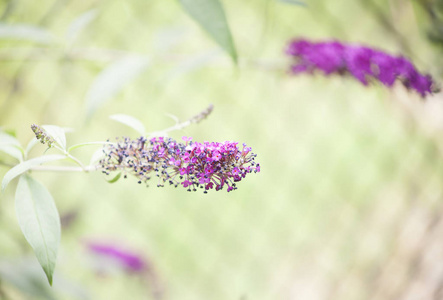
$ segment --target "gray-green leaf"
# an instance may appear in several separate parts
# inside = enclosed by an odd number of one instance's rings
[[[33,167],[47,162],[64,159],[67,157],[63,155],[45,155],[47,156],[42,156],[25,161],[17,165],[9,170],[5,175],[2,181],[2,190],[4,190],[11,180],[27,171]]]
[[[10,145],[21,146],[19,141],[13,136],[3,131],[0,131],[0,145],[6,145],[4,144]]]
[[[2,23],[4,24],[0,24],[0,39],[8,39],[21,40],[25,40],[42,44],[49,44],[53,42],[54,38],[52,34],[43,28],[31,25],[25,24],[16,24],[14,25],[10,24],[6,24]]]
[[[121,123],[130,127],[135,130],[141,135],[145,135],[146,131],[144,126],[142,122],[136,118],[132,116],[124,114],[115,114],[108,117],[111,119]]]
[[[202,53],[188,59],[179,64],[165,75],[165,77],[161,80],[166,83],[175,78],[184,74],[186,74],[192,71],[200,68],[219,57],[222,53],[221,49],[216,49],[216,51],[210,50],[212,51]]]
[[[53,300],[57,299],[55,295],[54,290],[49,287],[41,273],[41,269],[39,265],[35,263],[34,258],[26,256],[21,256],[17,259],[11,260],[11,258],[7,258],[0,260],[0,277],[2,281],[13,286],[23,294],[27,294],[28,298]]]
[[[101,149],[97,149],[92,155],[90,161],[90,165],[94,165],[99,162],[103,157],[104,159],[104,153],[103,148],[99,148]]]
[[[54,272],[59,244],[60,244],[61,228],[59,215],[53,199],[48,190],[40,183],[28,175],[21,175],[16,192],[15,201],[16,213],[20,227],[26,239],[33,249],[37,258],[47,277],[50,285],[52,285],[53,272]]]
[[[305,2],[296,0],[278,0],[278,1],[289,4],[303,6],[307,6]]]
[[[62,128],[58,126],[54,125],[44,125],[40,126],[43,127],[47,134],[49,134],[55,141],[63,150],[66,150],[66,141],[65,130]]]
[[[14,137],[4,132],[0,131],[0,151],[1,151],[15,158],[20,161],[24,160],[23,159],[23,150],[18,140]]]
[[[89,117],[101,106],[109,100],[122,89],[127,84],[133,80],[145,70],[149,63],[148,58],[143,56],[131,55],[120,60],[112,64],[103,70],[96,78],[89,89],[86,95],[86,101],[87,115]]]
[[[27,158],[30,152],[34,147],[36,145],[41,142],[39,140],[38,141],[35,137],[31,139],[27,145],[25,149],[24,155],[26,160],[26,158]]]
[[[73,44],[77,38],[88,26],[97,16],[97,11],[98,10],[94,9],[81,14],[81,15],[74,20],[69,26],[65,34],[67,42],[69,46]]]
[[[194,20],[198,22],[203,29],[207,31],[212,38],[230,55],[235,63],[237,63],[237,53],[222,4],[219,0],[179,0],[184,9]]]
[[[5,153],[15,158],[19,161],[22,161],[23,159],[23,153],[21,149],[16,146],[10,145],[1,145],[0,143],[0,151]]]

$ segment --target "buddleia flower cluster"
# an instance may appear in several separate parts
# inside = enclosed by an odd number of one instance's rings
[[[55,140],[45,132],[45,130],[39,126],[35,124],[33,124],[32,123],[31,128],[35,135],[37,140],[38,140],[43,144],[47,144],[49,148],[50,147],[55,143]]]
[[[435,88],[431,76],[427,75],[421,74],[409,60],[402,56],[394,56],[379,50],[364,46],[347,44],[335,41],[313,42],[303,39],[295,39],[289,43],[286,49],[286,53],[294,58],[294,62],[291,68],[291,72],[295,74],[302,73],[311,73],[317,70],[322,71],[325,75],[336,74],[350,74],[366,86],[370,80],[377,80],[389,87],[393,86],[394,82],[398,79],[406,88],[414,90],[424,97],[432,93]]]
[[[260,165],[255,162],[256,154],[252,153],[250,148],[245,145],[240,149],[237,142],[206,142],[202,143],[190,141],[193,138],[183,137],[184,143],[178,142],[171,138],[157,137],[149,139],[142,137],[134,140],[127,138],[118,139],[116,143],[105,145],[103,151],[105,156],[99,163],[104,173],[108,175],[114,172],[122,172],[125,178],[129,175],[133,175],[138,179],[138,183],[145,183],[153,177],[157,177],[157,187],[167,184],[177,187],[181,185],[189,191],[195,191],[199,188],[203,189],[205,194],[210,189],[221,190],[225,188],[229,192],[237,188],[236,183],[242,180],[249,173],[260,171]]]
[[[131,272],[140,272],[147,268],[147,264],[141,256],[126,250],[124,250],[116,245],[99,243],[95,242],[90,242],[87,246],[90,251],[95,254],[106,258],[117,263],[125,269]]]

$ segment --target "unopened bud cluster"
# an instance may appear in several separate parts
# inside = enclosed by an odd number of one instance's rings
[[[195,191],[199,188],[204,189],[205,194],[209,189],[221,190],[226,186],[228,192],[237,188],[236,183],[242,180],[249,173],[260,171],[260,165],[255,162],[256,154],[252,153],[251,148],[244,145],[241,150],[236,142],[206,142],[202,143],[192,142],[191,138],[183,137],[184,143],[180,143],[170,138],[158,137],[147,140],[144,136],[134,140],[127,138],[119,139],[115,144],[107,144],[103,149],[105,156],[100,162],[103,173],[108,175],[112,172],[121,171],[126,179],[128,174],[138,177],[138,183],[145,183],[153,176],[158,177],[157,186],[163,186],[167,184],[177,186],[181,185],[189,191]]]
[[[55,142],[53,138],[46,133],[44,129],[43,129],[39,126],[35,124],[33,124],[32,123],[31,128],[35,135],[37,139],[38,140],[43,144],[47,144],[48,146],[49,147],[53,147],[52,146]]]

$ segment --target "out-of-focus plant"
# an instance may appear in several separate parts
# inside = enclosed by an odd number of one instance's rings
[[[392,87],[397,79],[407,88],[413,90],[418,93],[423,97],[433,93],[436,89],[435,83],[430,75],[421,74],[409,60],[402,56],[393,56],[380,50],[375,49],[359,45],[351,45],[336,41],[312,42],[305,39],[295,39],[287,45],[286,53],[294,58],[294,62],[291,67],[292,74],[307,73],[312,73],[316,71],[322,71],[325,75],[336,74],[342,75],[349,74],[361,82],[362,84],[367,85],[372,81],[376,80],[388,87]]]
[[[0,21],[0,41],[7,41],[22,43],[20,48],[6,46],[0,56],[0,60],[20,61],[20,66],[15,72],[9,97],[15,93],[23,68],[27,62],[38,60],[58,60],[62,62],[83,61],[105,62],[107,64],[92,83],[85,97],[86,114],[89,118],[103,105],[126,86],[130,82],[147,69],[152,64],[152,57],[143,53],[134,53],[129,51],[103,48],[80,47],[77,42],[80,36],[97,17],[98,13],[96,9],[89,10],[81,14],[70,23],[62,34],[55,34],[45,27],[43,23],[47,22],[47,17],[51,16],[53,7],[49,8],[48,15],[35,24],[21,23],[8,23]],[[231,57],[232,61],[236,64],[238,59],[237,51],[222,2],[218,0],[178,0],[177,3],[187,15],[197,23],[208,35],[214,41]],[[8,17],[14,6],[14,1],[10,1],[7,6],[2,19]],[[8,113],[7,100],[0,105],[0,118]]]
[[[144,124],[130,115],[118,114],[109,117],[137,131],[141,137],[137,139],[121,138],[116,141],[105,141],[87,142],[69,146],[66,137],[66,129],[53,125],[31,125],[35,137],[25,147],[11,134],[0,130],[0,151],[15,159],[14,163],[0,161],[2,165],[10,168],[2,180],[3,191],[13,179],[19,178],[15,196],[16,213],[21,230],[32,248],[48,279],[52,283],[61,233],[60,219],[54,199],[44,185],[33,178],[30,173],[40,171],[65,172],[88,172],[99,171],[111,176],[108,181],[112,183],[132,175],[139,184],[147,184],[156,178],[155,184],[159,186],[170,185],[192,191],[200,189],[205,193],[212,189],[232,191],[247,174],[260,171],[260,165],[254,161],[256,156],[244,143],[242,147],[235,142],[193,142],[191,138],[184,137],[182,142],[165,137],[168,132],[181,129],[204,119],[213,110],[211,105],[207,110],[184,122],[177,122],[174,126],[157,132],[147,133]],[[98,15],[94,9],[82,14],[69,25],[63,36],[56,36],[38,24],[0,24],[0,38],[25,41],[32,45],[25,54],[12,51],[1,53],[3,57],[25,61],[44,58],[64,61],[75,60],[86,60],[105,61],[106,65],[92,82],[85,98],[86,113],[89,118],[126,85],[150,66],[153,57],[143,54],[111,49],[93,49],[76,47],[76,39]],[[366,47],[359,47],[337,42],[317,43],[296,40],[288,47],[288,52],[295,61],[292,67],[292,73],[322,71],[326,74],[351,74],[365,85],[370,80],[377,80],[390,87],[398,80],[409,89],[413,89],[424,97],[432,93],[433,83],[432,79],[418,72],[409,60]],[[222,3],[218,0],[179,0],[178,2],[186,13],[201,26],[216,43],[237,63],[238,54]],[[94,254],[116,260],[128,270],[137,271],[146,268],[146,264],[136,256],[113,245],[94,244],[89,247]],[[442,1],[415,0],[425,9],[433,23],[431,37],[437,41],[443,40]],[[74,149],[98,145],[103,146],[95,152],[88,163],[84,163],[72,153]],[[30,152],[39,142],[47,146],[50,153],[35,157],[29,157]],[[304,2],[293,0],[278,0],[284,3],[305,6]],[[7,113],[6,100],[0,108],[0,116]],[[61,161],[77,164],[53,165],[48,163]]]
[[[146,281],[150,289],[153,299],[162,299],[164,294],[164,289],[159,275],[153,263],[144,256],[137,252],[128,249],[122,246],[121,243],[112,242],[92,241],[92,240],[85,243],[88,253],[92,256],[96,273],[100,276],[105,276],[113,273],[115,269],[131,274],[137,275]]]
[[[172,127],[147,135],[142,123],[133,117],[121,114],[112,116],[112,119],[122,123],[138,131],[141,137],[135,140],[124,138],[116,142],[89,142],[68,146],[64,129],[55,125],[31,126],[35,135],[26,148],[22,147],[16,138],[4,132],[0,132],[0,150],[15,158],[19,164],[13,165],[0,162],[11,167],[2,180],[3,191],[13,179],[19,177],[15,198],[16,213],[20,227],[26,239],[32,247],[51,285],[56,262],[61,233],[60,218],[54,200],[49,191],[29,174],[30,171],[81,172],[101,171],[107,174],[118,172],[109,182],[116,182],[121,176],[134,175],[139,183],[146,182],[153,176],[158,177],[157,186],[162,186],[166,183],[177,187],[181,185],[189,191],[195,191],[201,187],[206,194],[209,189],[222,190],[225,186],[228,192],[237,188],[236,184],[250,172],[260,172],[260,165],[254,162],[256,155],[244,144],[241,150],[236,142],[212,143],[206,142],[202,143],[192,142],[190,138],[184,138],[185,143],[177,142],[164,136],[169,132],[200,122],[211,113],[214,106],[210,105],[206,110],[184,122],[178,122]],[[94,145],[104,145],[92,156],[89,164],[85,164],[72,154],[72,150],[82,147]],[[39,142],[61,153],[28,158],[28,152]],[[69,160],[78,166],[64,165],[50,166],[41,164],[63,160]]]
[[[415,0],[416,13],[421,24],[422,22],[425,32],[426,30],[426,35],[431,42],[441,47],[443,46],[443,1],[439,0]]]

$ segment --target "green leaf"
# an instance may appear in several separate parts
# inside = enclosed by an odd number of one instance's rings
[[[237,53],[222,4],[219,0],[179,0],[185,11],[205,30],[231,57],[236,64],[237,62]]]
[[[112,142],[96,141],[98,142],[88,142],[76,144],[68,148],[68,153],[75,149],[83,147],[88,146],[100,145],[113,144]]]
[[[0,145],[12,145],[19,146],[20,148],[21,144],[20,143],[14,136],[3,131],[0,131]]]
[[[46,30],[42,28],[31,25],[25,24],[13,24],[15,25],[10,24],[0,23],[0,39],[5,39],[22,40],[34,42],[42,44],[49,44],[53,42],[54,38],[52,34]]]
[[[25,293],[29,298],[36,299],[42,299],[53,300],[57,299],[53,290],[48,285],[45,278],[42,275],[40,266],[36,263],[34,258],[26,256],[21,256],[17,259],[7,258],[0,260],[0,277],[4,283],[7,283],[13,286],[22,293]]]
[[[104,153],[103,148],[100,148],[95,151],[91,157],[90,161],[90,165],[94,165],[99,162],[103,157],[104,159]]]
[[[0,131],[0,151],[1,151],[15,158],[20,161],[24,160],[23,159],[23,150],[19,141],[13,136],[4,132]]]
[[[21,149],[16,146],[10,145],[0,145],[0,151],[5,153],[15,158],[19,161],[23,161],[23,153]]]
[[[108,101],[126,86],[130,82],[143,72],[149,64],[148,58],[143,56],[131,55],[120,60],[112,64],[106,68],[97,76],[86,94],[86,108],[88,117],[90,117],[97,109]]]
[[[108,183],[113,183],[117,182],[120,178],[122,173],[120,171],[118,174],[111,179],[107,180]]]
[[[75,41],[78,37],[88,26],[97,16],[97,9],[93,9],[83,13],[72,22],[69,26],[65,34],[66,39],[68,43],[70,47]]]
[[[66,141],[65,130],[62,128],[58,126],[54,125],[44,125],[40,126],[46,131],[46,133],[50,135],[60,147],[64,150],[66,150]]]
[[[25,149],[24,155],[26,160],[27,156],[28,158],[29,153],[34,147],[36,145],[41,142],[39,140],[38,141],[35,137],[31,139],[27,145]]]
[[[216,51],[210,50],[212,51],[202,53],[188,59],[179,64],[165,75],[161,81],[167,83],[171,80],[175,79],[175,78],[188,73],[192,71],[196,70],[213,61],[220,56],[221,52],[222,53],[220,49],[216,49]]]
[[[303,6],[307,6],[305,2],[294,0],[278,0],[278,1],[289,4]]]
[[[45,155],[47,156],[42,156],[25,161],[17,165],[9,170],[5,175],[2,181],[2,190],[4,190],[11,180],[27,171],[33,167],[48,162],[64,159],[67,157],[64,155]]]
[[[20,227],[26,239],[34,250],[35,254],[47,277],[50,285],[52,285],[52,278],[55,267],[58,249],[60,242],[61,228],[59,215],[53,199],[48,190],[40,183],[28,175],[22,175],[17,186],[15,202],[16,213]]]
[[[144,126],[142,122],[136,118],[125,114],[115,114],[108,117],[111,119],[126,125],[137,131],[138,133],[142,135],[142,136],[146,134],[146,131]]]

